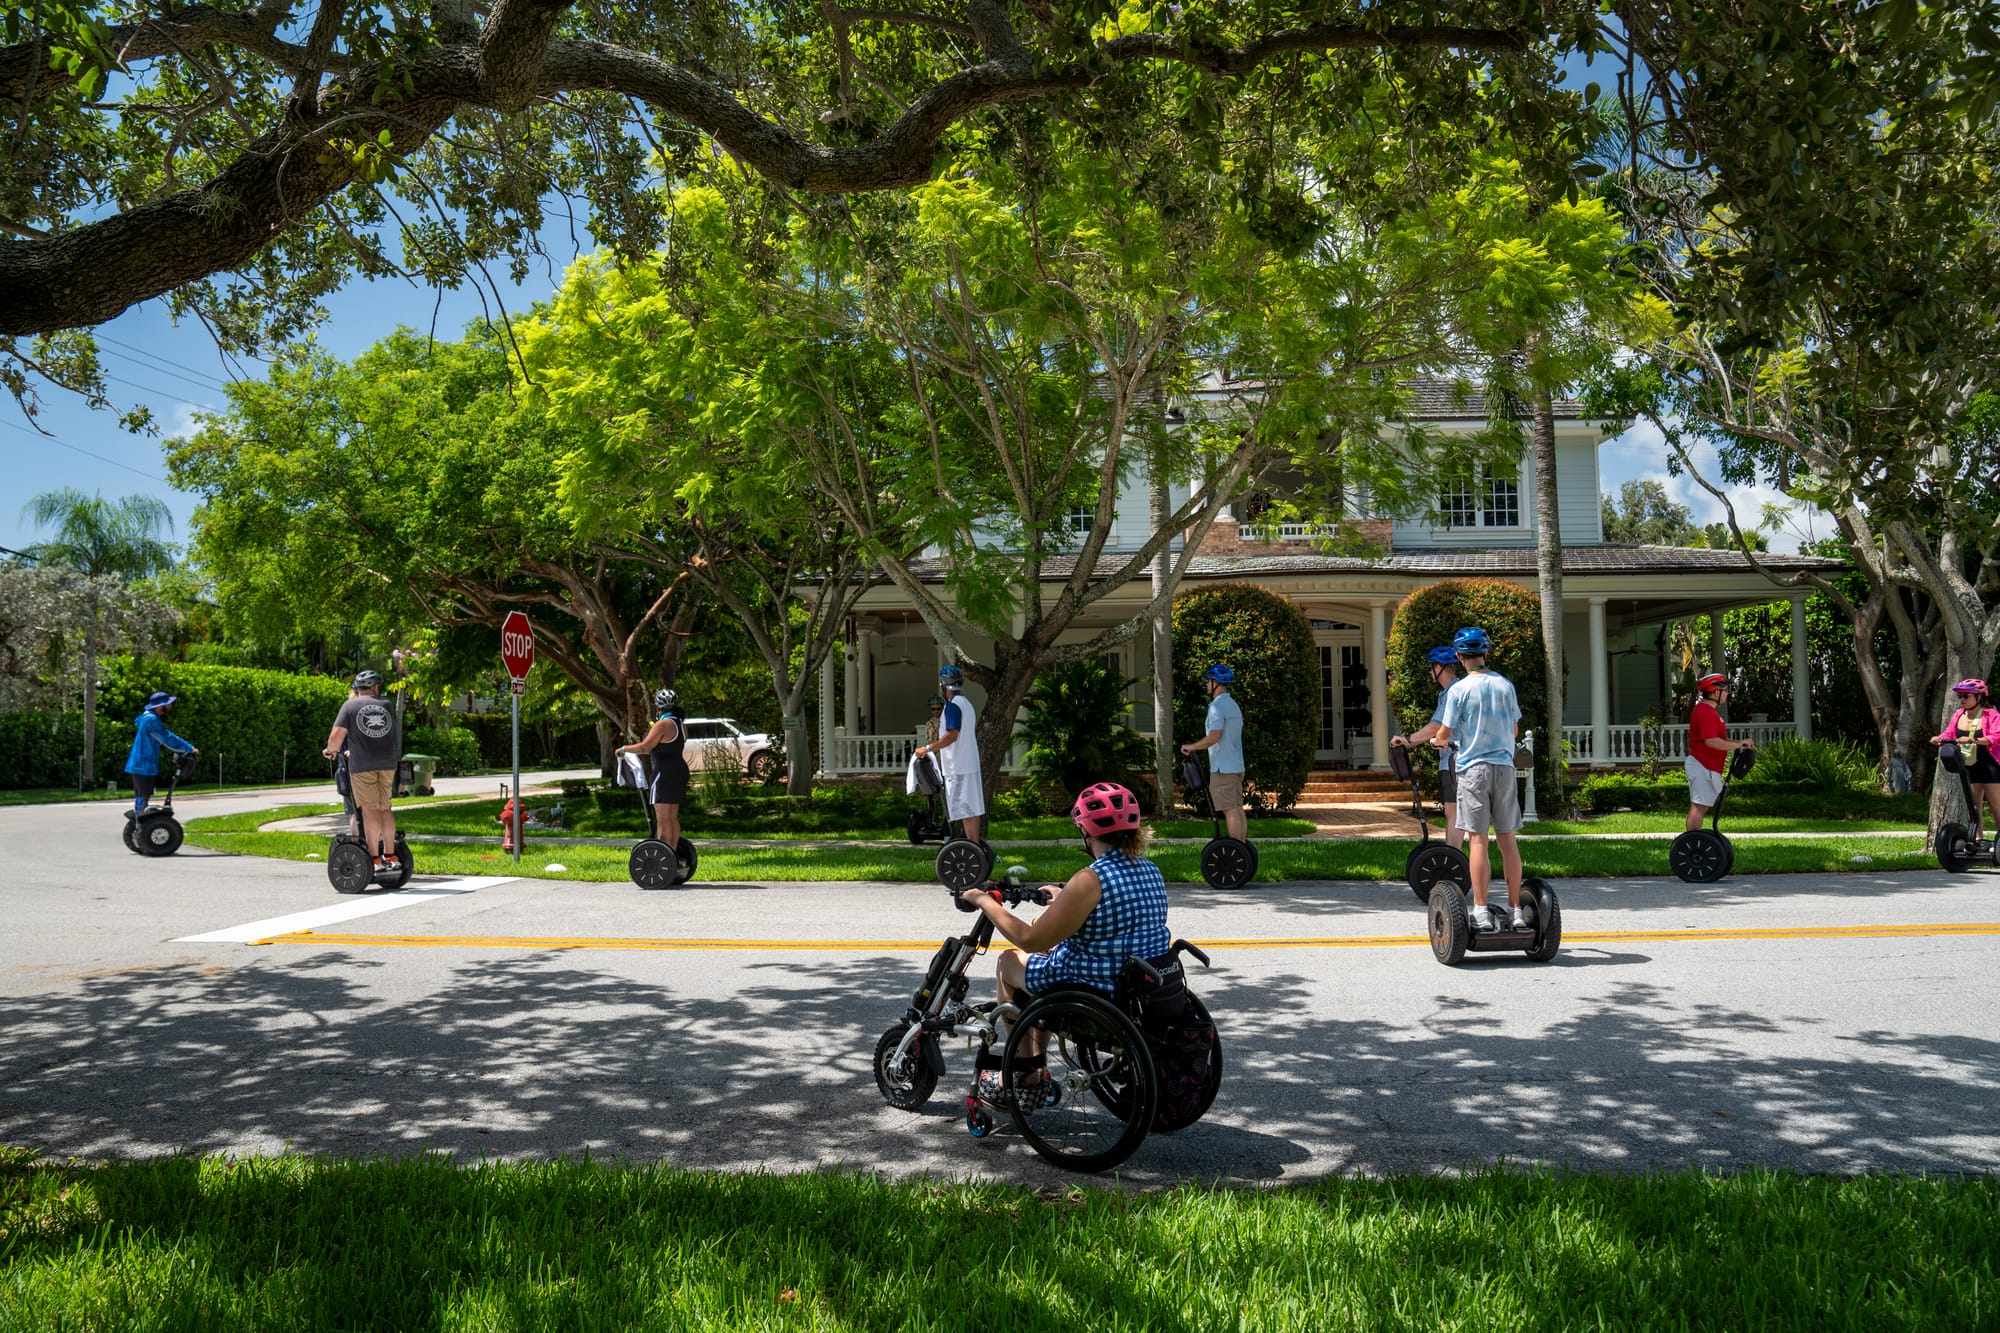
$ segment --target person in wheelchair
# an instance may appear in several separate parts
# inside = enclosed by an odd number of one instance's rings
[[[1130,956],[1154,960],[1171,949],[1164,875],[1145,855],[1150,840],[1135,794],[1118,783],[1098,783],[1078,794],[1069,818],[1080,828],[1091,862],[1053,892],[1049,905],[1032,924],[1021,919],[984,888],[965,890],[960,899],[988,916],[997,931],[1017,947],[1001,952],[997,964],[998,998],[1003,1003],[1025,1006],[1034,994],[1056,984],[1082,984],[1115,997],[1120,973]],[[1046,1074],[1026,1081],[1031,1088],[1046,1079]]]

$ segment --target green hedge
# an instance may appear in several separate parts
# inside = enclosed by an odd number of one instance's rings
[[[1428,723],[1437,701],[1424,657],[1433,646],[1450,646],[1458,628],[1472,626],[1484,627],[1494,643],[1487,665],[1514,684],[1522,713],[1521,730],[1536,732],[1537,778],[1540,790],[1554,790],[1559,777],[1560,749],[1546,735],[1548,663],[1542,642],[1539,603],[1535,593],[1514,583],[1492,578],[1447,579],[1416,591],[1399,606],[1387,642],[1390,702],[1399,732],[1406,734]]]
[[[544,767],[596,764],[599,759],[595,727],[589,724],[557,732],[551,737],[540,727],[524,721],[521,730],[521,759],[524,767]],[[479,768],[510,769],[512,760],[511,719],[508,712],[470,713],[454,715],[454,728],[469,732],[476,739]]]
[[[1312,766],[1320,722],[1320,667],[1310,622],[1294,603],[1258,586],[1225,584],[1186,593],[1175,599],[1172,611],[1175,736],[1182,743],[1204,736],[1207,704],[1200,675],[1210,663],[1228,663],[1237,674],[1230,690],[1245,717],[1243,740],[1248,798],[1253,808],[1287,809],[1295,804]]]
[[[116,659],[107,664],[106,681],[100,692],[97,761],[101,776],[121,775],[144,698],[161,690],[180,697],[168,720],[169,727],[202,750],[197,781],[258,782],[330,772],[330,765],[321,754],[330,727],[350,691],[346,678],[299,675],[287,672],[149,660]]]
[[[1731,784],[1724,815],[1755,815],[1791,818],[1892,820],[1904,818],[1921,825],[1927,819],[1927,797],[1921,793],[1896,796],[1869,790],[1828,790],[1820,782],[1804,779],[1761,780],[1754,771],[1751,777]],[[1664,769],[1658,780],[1650,781],[1638,773],[1615,773],[1591,777],[1575,790],[1578,807],[1589,814],[1604,814],[1622,810],[1641,812],[1686,812],[1690,797],[1683,772]]]
[[[470,731],[459,727],[434,728],[425,726],[411,726],[405,730],[404,750],[405,754],[429,754],[438,757],[437,776],[462,776],[482,767],[478,740]]]
[[[0,714],[0,789],[74,787],[79,778],[79,759],[83,746],[83,722],[81,712],[48,713],[24,711]]]

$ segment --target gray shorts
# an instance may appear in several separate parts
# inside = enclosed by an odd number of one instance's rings
[[[1480,763],[1462,768],[1457,775],[1456,827],[1466,832],[1484,834],[1489,828],[1498,833],[1515,833],[1523,823],[1515,766]]]

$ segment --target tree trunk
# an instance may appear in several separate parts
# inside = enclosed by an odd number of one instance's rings
[[[601,717],[593,721],[598,745],[600,778],[608,780],[615,775],[617,739],[609,721]]]
[[[1548,768],[1538,761],[1548,755],[1560,761],[1564,708],[1562,547],[1558,490],[1553,392],[1538,389],[1532,400],[1532,429],[1536,491],[1537,564],[1542,636],[1547,662],[1548,715],[1539,720],[1543,730],[1537,741],[1538,767]],[[1605,663],[1592,663],[1593,672],[1606,669]]]
[[[815,770],[807,715],[802,707],[785,713],[783,717],[783,736],[788,769],[787,776],[787,794],[793,796],[810,796],[812,777]]]
[[[1173,670],[1171,632],[1171,605],[1163,605],[1151,624],[1153,666],[1152,691],[1155,737],[1155,814],[1163,818],[1171,814],[1173,798],[1174,741],[1172,712],[1173,690]],[[1149,521],[1155,532],[1168,521],[1171,510],[1166,476],[1159,450],[1149,466]],[[1157,599],[1169,581],[1169,548],[1162,547],[1151,565],[1151,590]]]
[[[84,652],[84,735],[81,786],[86,792],[96,787],[95,762],[97,684],[95,679],[97,663],[94,635],[87,634]]]
[[[1037,674],[1036,655],[1015,645],[1001,641],[996,643],[995,680],[989,688],[984,706],[980,709],[976,734],[980,750],[982,790],[987,793],[989,810],[1011,742],[1016,719]]]

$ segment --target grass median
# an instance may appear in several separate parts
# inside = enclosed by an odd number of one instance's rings
[[[1148,1194],[882,1179],[843,1173],[729,1175],[569,1162],[459,1166],[441,1157],[347,1163],[303,1158],[175,1159],[92,1166],[39,1166],[14,1153],[5,1163],[0,1326],[116,1330],[415,1329],[1212,1330],[1619,1328],[1973,1329],[2000,1319],[1994,1238],[2000,1223],[2000,1183],[1986,1179],[1804,1177],[1790,1174],[1596,1176],[1491,1170],[1457,1178],[1395,1177],[1266,1189],[1179,1188]]]
[[[700,880],[707,882],[884,881],[933,882],[935,846],[734,847],[697,840]],[[585,881],[626,880],[629,848],[539,842],[530,834],[518,869],[498,845],[409,840],[420,873],[493,874]],[[1771,840],[1737,843],[1735,875],[1935,868],[1918,835]],[[1267,882],[1307,880],[1400,880],[1411,841],[1310,841],[1297,840],[1262,844],[1257,879]],[[1666,842],[1645,838],[1522,839],[1523,853],[1530,872],[1554,878],[1669,875]],[[292,860],[324,859],[328,840],[312,834],[254,832],[257,824],[307,811],[293,809],[196,820],[188,825],[188,842],[219,851]],[[1081,850],[1070,844],[1051,843],[1043,849],[1001,849],[1000,866],[1022,863],[1036,880],[1061,880],[1085,864]],[[1198,844],[1156,846],[1153,857],[1171,882],[1200,880]]]

